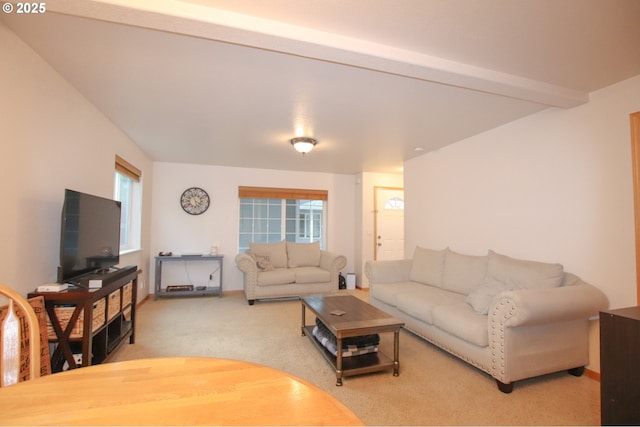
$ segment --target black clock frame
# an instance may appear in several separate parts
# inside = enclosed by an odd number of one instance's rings
[[[180,198],[180,204],[183,210],[187,213],[191,215],[198,215],[202,214],[207,211],[210,205],[210,198],[207,192],[203,189],[199,187],[190,187],[183,192]],[[193,197],[198,197],[199,201],[198,205],[193,205],[191,201]]]

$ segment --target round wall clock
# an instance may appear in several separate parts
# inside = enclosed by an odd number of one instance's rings
[[[197,187],[192,187],[184,191],[181,196],[180,201],[182,207],[184,211],[192,215],[199,215],[205,212],[208,208],[210,204],[210,198],[206,191]]]

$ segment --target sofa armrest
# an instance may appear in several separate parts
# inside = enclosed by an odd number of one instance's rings
[[[257,273],[258,268],[255,259],[248,254],[244,252],[237,254],[235,258],[235,262],[239,270],[240,270],[244,273]]]
[[[410,280],[410,275],[412,263],[412,259],[405,259],[403,260],[377,261],[367,261],[365,265],[365,274],[369,280],[370,284],[390,283],[406,281]]]
[[[505,327],[530,326],[582,319],[587,319],[608,308],[608,300],[604,293],[592,285],[582,282],[576,285],[539,289],[527,289],[506,291],[498,295],[492,304],[489,311],[490,316],[498,316]]]
[[[320,267],[337,275],[339,271],[345,267],[347,263],[347,260],[345,256],[322,250],[320,258]]]

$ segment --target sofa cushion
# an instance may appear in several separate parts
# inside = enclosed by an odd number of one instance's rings
[[[489,250],[488,274],[500,281],[506,283],[509,279],[519,287],[524,289],[535,288],[546,288],[557,287],[561,285],[564,275],[563,266],[560,264],[555,264],[515,259]]]
[[[254,258],[258,256],[264,257],[276,268],[287,268],[287,259],[286,242],[283,241],[275,243],[262,243],[250,242],[250,251]]]
[[[460,254],[447,249],[444,266],[442,282],[442,288],[466,295],[473,291],[484,279],[487,273],[488,260],[488,256],[476,256]]]
[[[295,268],[291,268],[295,275],[295,283],[303,284],[306,283],[319,283],[328,282],[331,280],[331,276],[330,272],[319,267],[299,267]],[[337,282],[336,284],[336,291],[337,289]]]
[[[307,243],[286,242],[286,246],[288,261],[288,267],[303,267],[307,266],[316,267],[320,265],[320,257],[321,255],[319,242]]]
[[[258,273],[257,278],[257,286],[263,286],[278,285],[294,283],[296,278],[295,272],[291,269],[285,268],[277,268],[270,271],[262,271]]]
[[[397,295],[397,308],[403,312],[413,317],[429,324],[433,324],[432,312],[434,308],[443,305],[448,305],[464,303],[465,296],[436,287],[425,285],[421,285],[412,292],[401,293]]]
[[[433,308],[433,325],[444,331],[475,345],[482,347],[488,346],[488,317],[475,313],[469,305],[464,303],[459,304],[438,306]]]
[[[505,282],[499,281],[491,276],[487,276],[481,284],[480,284],[467,296],[466,301],[477,314],[487,314],[490,306],[494,298],[503,291],[517,289],[518,287],[509,279]]]
[[[410,280],[420,283],[441,287],[442,283],[442,278],[446,252],[445,250],[436,250],[428,249],[416,246],[413,257],[411,270],[410,273]]]
[[[408,282],[400,282],[381,284],[376,284],[370,287],[370,296],[386,304],[396,307],[397,305],[397,296],[402,293],[411,292],[425,286],[416,282],[406,281]]]

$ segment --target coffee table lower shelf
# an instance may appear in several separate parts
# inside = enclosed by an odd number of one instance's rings
[[[313,334],[313,325],[306,325],[304,329],[305,334],[317,348],[328,363],[332,366],[336,373],[337,380],[336,385],[341,387],[342,383],[342,377],[381,371],[388,369],[394,369],[394,376],[398,376],[397,368],[392,358],[391,358],[381,351],[367,354],[342,358],[342,372],[337,368],[337,358],[318,341]]]

